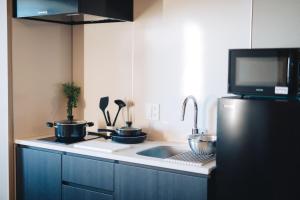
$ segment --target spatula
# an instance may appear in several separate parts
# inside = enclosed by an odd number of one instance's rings
[[[123,101],[119,99],[118,99],[114,101],[119,107],[118,111],[113,122],[113,125],[114,127],[118,116],[121,109],[126,106],[126,103]]]
[[[109,97],[108,96],[100,98],[99,106],[100,110],[102,110],[106,123],[107,126],[109,124],[106,116],[105,109],[107,108],[109,101]]]

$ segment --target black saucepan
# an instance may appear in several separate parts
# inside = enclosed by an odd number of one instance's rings
[[[142,134],[142,129],[135,128],[127,129],[125,128],[127,127],[122,127],[124,128],[117,128],[116,130],[106,129],[98,129],[98,132],[111,132],[112,134],[116,134],[120,136],[138,136]]]
[[[55,121],[54,123],[50,122],[47,122],[47,126],[51,128],[54,127],[55,129],[55,135],[58,140],[64,142],[78,141],[83,139],[86,135],[86,127],[90,127],[94,125],[94,123],[92,122],[83,121],[71,120],[64,120],[60,121]]]
[[[147,134],[143,132],[140,133],[142,134],[135,136],[123,136],[116,134],[118,133],[113,133],[108,136],[106,132],[108,131],[104,132],[88,132],[88,135],[97,136],[106,139],[110,139],[115,142],[127,144],[136,144],[141,143],[145,141],[147,137]]]
[[[134,128],[132,127],[132,123],[131,121],[127,121],[126,124],[127,126],[126,127],[118,128],[116,130],[117,134],[121,136],[137,136],[141,134],[142,133],[142,129],[138,128]]]
[[[123,136],[137,136],[141,134],[142,130],[143,129],[137,128],[127,127],[123,127],[121,128],[117,128],[116,131],[118,135]]]
[[[104,132],[102,131],[110,132],[114,134],[116,134],[120,136],[138,136],[142,134],[142,129],[139,128],[135,128],[131,127],[132,122],[126,122],[127,126],[125,127],[115,129],[117,130],[103,129],[98,129],[98,132]]]

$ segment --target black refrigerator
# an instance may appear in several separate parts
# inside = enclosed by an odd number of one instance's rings
[[[216,186],[217,200],[300,200],[300,102],[293,100],[251,99],[230,98],[219,98],[218,103],[217,130],[217,154],[216,161],[217,165],[216,172]]]

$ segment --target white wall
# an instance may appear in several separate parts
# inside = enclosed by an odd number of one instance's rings
[[[216,122],[216,98],[226,94],[227,81],[227,49],[232,48],[250,48],[251,6],[251,0],[242,1],[238,0],[223,1],[219,0],[189,0],[185,1],[177,0],[135,0],[135,23],[92,24],[83,26],[76,26],[72,29],[68,26],[40,22],[13,20],[13,55],[14,89],[14,125],[16,137],[27,137],[45,134],[54,132],[43,126],[45,121],[65,118],[64,98],[59,93],[58,84],[72,79],[82,87],[83,97],[80,106],[85,109],[76,113],[77,117],[96,122],[96,128],[104,126],[103,117],[98,107],[99,97],[107,95],[111,97],[110,111],[113,117],[118,107],[111,101],[117,98],[133,99],[135,103],[134,112],[135,125],[143,128],[150,134],[151,138],[170,140],[183,141],[190,132],[192,125],[192,107],[188,106],[186,122],[179,122],[181,104],[185,96],[192,94],[196,96],[200,104],[199,121],[199,127],[215,134]],[[300,26],[297,17],[300,4],[297,0],[288,0],[283,2],[279,0],[253,0],[253,36],[252,41],[253,47],[284,47],[299,46],[299,29],[293,29]],[[161,107],[161,116],[160,121],[151,121],[146,118],[146,107],[147,103],[158,103]],[[118,126],[122,126],[125,120],[118,120]],[[73,38],[69,37],[73,30]]]
[[[94,121],[96,125],[94,128],[98,126],[104,126],[104,119],[99,107],[99,98],[102,96],[110,96],[110,111],[112,116],[114,116],[117,107],[112,101],[117,98],[131,97],[131,73],[132,75],[131,66],[131,53],[132,23],[111,23],[109,24],[92,24],[84,26],[84,65],[81,67],[84,67],[84,95],[85,105],[84,116],[85,120]]]
[[[133,76],[133,94],[136,105],[136,123],[144,127],[148,127],[150,133],[163,139],[172,140],[186,140],[187,135],[191,133],[193,115],[192,106],[188,107],[186,122],[179,122],[183,98],[191,94],[196,96],[199,102],[199,129],[208,129],[210,133],[215,133],[216,125],[216,99],[226,94],[227,88],[227,56],[229,48],[249,48],[250,33],[250,1],[232,0],[228,1],[216,0],[190,0],[186,1],[174,0],[157,1],[145,10],[139,4],[144,4],[148,0],[138,1],[137,9],[142,13],[135,22],[135,50]],[[159,122],[150,122],[145,119],[145,105],[147,103],[159,103],[161,107],[161,117]]]
[[[84,26],[84,77],[85,119],[97,122],[99,126],[104,126],[103,118],[98,108],[99,97],[109,95],[111,99],[128,97],[133,99],[135,103],[134,114],[134,125],[141,127],[149,133],[151,138],[166,140],[185,141],[187,136],[191,132],[193,115],[191,106],[188,106],[186,122],[179,122],[183,98],[190,94],[196,95],[199,102],[200,109],[198,126],[202,129],[208,129],[210,133],[215,133],[216,127],[216,99],[226,94],[227,80],[227,56],[229,48],[250,48],[251,1],[230,0],[226,1],[220,0],[135,0],[135,19],[135,23],[96,24]],[[146,119],[146,112],[145,108],[147,103],[160,103],[161,111],[160,121],[150,121]],[[124,120],[119,120],[119,126],[124,125]],[[116,107],[112,102],[111,110],[115,111]]]
[[[47,128],[45,123],[48,121],[66,119],[66,112],[65,99],[62,92],[62,88],[61,84],[65,82],[71,81],[72,75],[72,40],[71,27],[69,26],[51,23],[14,19],[12,29],[12,46],[13,86],[14,127],[14,135],[15,139],[20,138],[54,134],[54,130]]]
[[[299,18],[300,16],[299,12],[300,8],[300,0],[254,0],[253,5],[253,47],[256,48],[289,47],[300,47],[300,22]]]
[[[0,22],[1,26],[0,37],[0,124],[1,122],[0,131],[0,138],[1,136],[0,145],[0,200],[8,200],[10,196],[9,191],[10,178],[9,176],[10,172],[9,165],[9,144],[10,140],[9,127],[9,101],[8,103],[9,97],[9,81],[8,76],[9,78],[8,42],[7,15],[8,17],[7,8],[7,1],[0,1]]]

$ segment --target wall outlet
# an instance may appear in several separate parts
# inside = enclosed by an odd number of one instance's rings
[[[147,104],[145,105],[146,109],[145,108],[146,111],[146,119],[148,120],[152,120],[152,104]]]
[[[160,105],[158,104],[152,104],[152,106],[151,119],[155,121],[159,121],[160,117]]]
[[[160,119],[160,105],[158,104],[146,104],[146,119],[155,121],[159,121]]]

